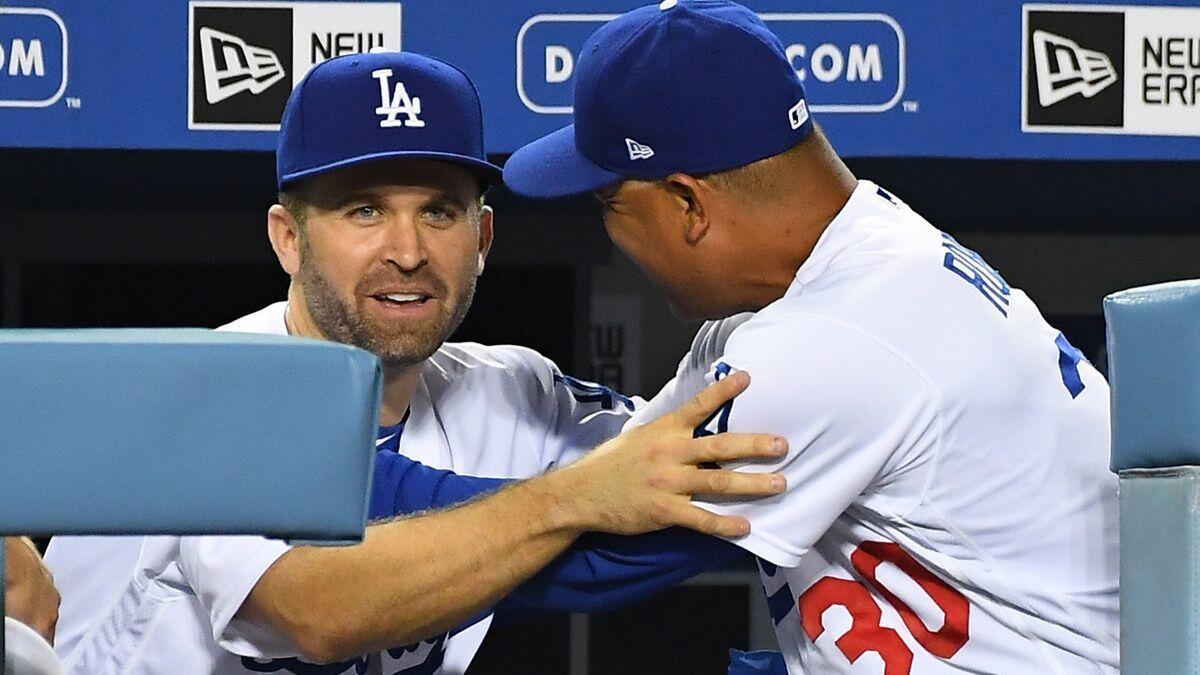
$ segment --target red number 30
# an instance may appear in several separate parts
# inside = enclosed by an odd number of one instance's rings
[[[888,542],[864,542],[852,553],[851,562],[860,575],[896,610],[916,641],[931,654],[945,659],[952,658],[969,640],[969,602],[964,596],[923,567],[897,544]],[[823,612],[833,606],[842,606],[848,610],[852,618],[852,627],[835,643],[852,664],[864,653],[873,652],[879,654],[885,665],[885,675],[909,675],[914,655],[895,630],[881,626],[882,611],[868,589],[857,581],[826,576],[808,588],[798,600],[804,631],[813,642],[825,631],[822,619]],[[938,631],[931,631],[910,607],[880,583],[876,577],[877,568],[884,562],[891,562],[920,586],[945,614],[944,624]]]

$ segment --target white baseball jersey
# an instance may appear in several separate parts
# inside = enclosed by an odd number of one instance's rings
[[[781,471],[789,480],[786,494],[758,501],[701,504],[714,512],[747,516],[753,531],[738,543],[761,559],[761,576],[789,672],[888,675],[948,673],[1117,673],[1118,663],[1117,479],[1109,472],[1109,388],[1101,375],[1041,315],[1025,294],[1009,285],[978,256],[935,228],[880,187],[862,180],[780,299],[735,325],[709,381],[734,369],[750,372],[750,388],[706,422],[701,433],[772,431],[789,439],[789,454],[779,463],[744,463],[744,471]],[[701,358],[681,363],[679,386],[665,406],[654,400],[632,423],[640,423],[696,390]]]
[[[482,641],[491,617],[459,633],[329,666],[316,666],[296,660],[297,649],[282,638],[233,618],[264,571],[290,548],[284,542],[251,536],[155,537],[63,537],[52,540],[46,559],[64,598],[56,635],[56,649],[68,671],[79,675],[122,674],[198,674],[293,673],[297,675],[360,675],[367,673],[422,675],[463,673]],[[477,476],[526,478],[573,459],[618,433],[636,404],[608,390],[563,376],[549,359],[522,347],[447,342],[426,363],[399,441],[399,452],[428,465]],[[277,303],[225,326],[221,330],[256,333],[287,334],[284,319],[286,303]]]

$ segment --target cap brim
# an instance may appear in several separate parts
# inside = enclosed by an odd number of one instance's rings
[[[368,154],[314,167],[280,176],[278,187],[282,190],[303,179],[333,170],[381,160],[403,158],[441,160],[458,165],[473,174],[485,188],[502,183],[502,169],[496,165],[478,158],[450,153],[426,151],[390,151]]]
[[[509,189],[518,194],[536,198],[553,198],[594,191],[621,181],[624,176],[595,164],[578,152],[575,142],[574,127],[570,125],[533,142],[517,150],[506,162],[503,172],[504,182]]]

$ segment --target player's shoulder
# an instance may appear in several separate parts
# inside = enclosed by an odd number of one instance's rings
[[[735,368],[748,370],[756,382],[773,382],[790,389],[809,383],[823,396],[843,386],[849,390],[884,386],[880,378],[890,378],[892,383],[905,382],[912,386],[925,386],[931,378],[915,358],[905,350],[903,343],[868,325],[850,320],[836,313],[811,309],[802,303],[790,302],[785,298],[765,308],[738,326],[730,335],[721,360]]]
[[[488,345],[472,342],[446,342],[430,357],[425,373],[451,380],[489,380],[496,379],[526,381],[545,381],[552,378],[557,369],[552,361],[534,349],[516,345]]]
[[[795,359],[811,362],[821,359],[821,352],[848,341],[870,347],[870,351],[896,352],[884,337],[864,326],[838,313],[810,307],[784,298],[761,310],[731,331],[725,344],[724,353],[755,354],[763,359],[782,363]]]
[[[914,325],[943,310],[943,295],[936,293],[944,265],[946,236],[891,193],[867,181],[861,181],[848,203],[825,231],[784,295],[756,314],[752,320],[737,328],[735,333],[754,333],[759,340],[774,334],[780,340],[795,340],[809,344],[823,336],[836,341],[844,334],[857,335],[879,343],[882,348],[903,351],[901,346]]]
[[[741,405],[733,407],[746,430],[793,430],[801,436],[821,428],[843,438],[891,435],[889,429],[905,420],[927,420],[942,408],[942,397],[929,371],[912,358],[859,327],[822,314],[811,313],[784,304],[761,311],[734,332],[715,371],[718,376],[723,368],[748,372],[751,379],[749,388],[737,398]]]
[[[221,331],[252,333],[277,334],[283,335],[287,333],[285,317],[287,302],[280,301],[221,326],[215,329]]]
[[[507,406],[535,415],[547,408],[554,399],[556,379],[562,377],[554,363],[534,349],[512,345],[486,345],[470,342],[446,342],[426,362],[422,371],[422,379],[431,396],[445,406],[456,400],[473,407],[478,401],[501,398]]]
[[[755,315],[753,312],[744,312],[720,319],[705,321],[701,326],[694,337],[686,359],[685,366],[705,370],[723,353],[730,337],[740,326],[753,319]]]
[[[875,281],[890,287],[896,283],[898,277],[908,277],[912,269],[941,254],[942,233],[923,217],[894,195],[873,183],[862,181],[846,206],[821,237],[810,261],[799,271],[798,278],[803,280],[809,296],[821,291],[853,291]]]

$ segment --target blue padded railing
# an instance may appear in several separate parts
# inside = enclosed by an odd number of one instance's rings
[[[1120,477],[1120,577],[1122,672],[1128,675],[1200,674],[1200,281],[1183,281],[1128,290],[1108,296],[1104,301],[1112,399],[1112,468]]]
[[[185,329],[2,330],[0,338],[0,535],[258,534],[300,542],[341,544],[362,541],[367,514],[381,382],[378,358],[362,350],[340,344],[298,338]]]

